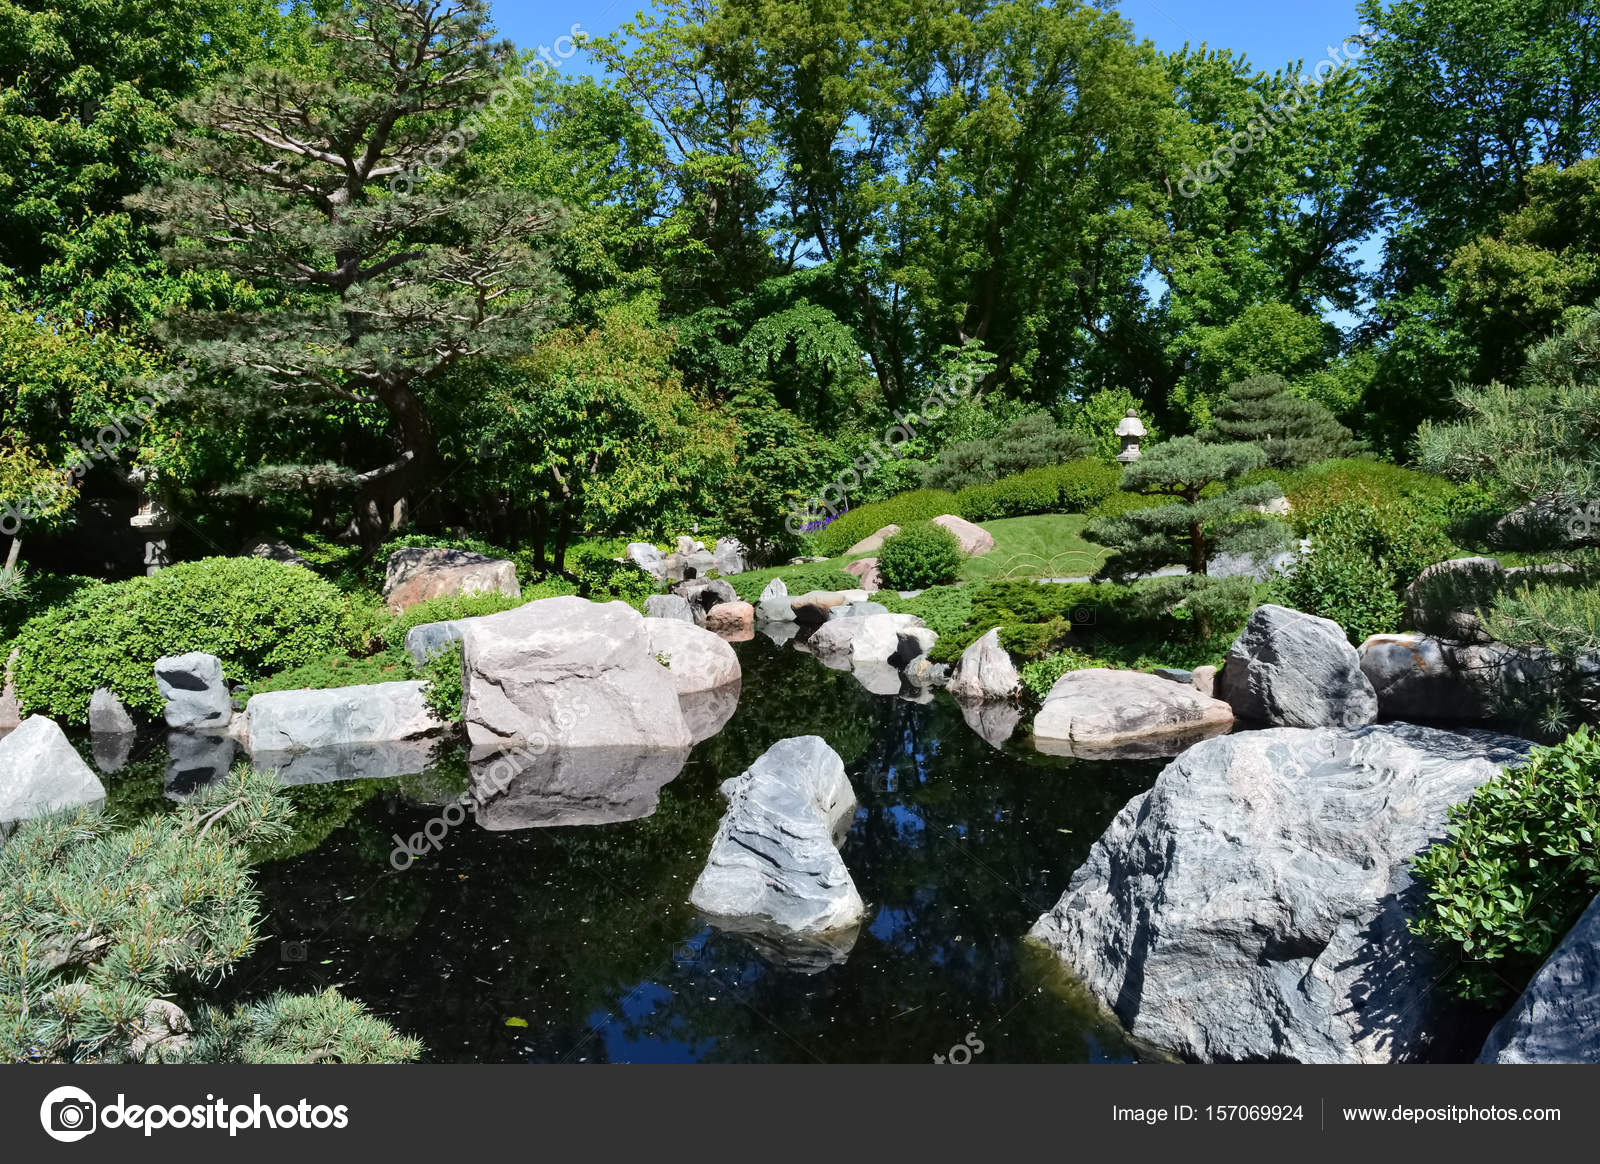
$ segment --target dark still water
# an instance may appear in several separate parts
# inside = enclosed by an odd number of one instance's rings
[[[1161,762],[1098,764],[1038,756],[1025,743],[1026,720],[1003,751],[984,742],[942,692],[928,705],[866,692],[854,678],[759,637],[738,647],[745,674],[738,711],[718,735],[697,746],[650,816],[624,823],[489,831],[468,815],[429,853],[399,872],[391,861],[396,839],[419,831],[467,786],[463,761],[449,756],[425,776],[314,785],[294,789],[301,830],[282,856],[259,869],[263,942],[216,992],[222,1002],[334,985],[425,1043],[430,1060],[482,1062],[932,1062],[1129,1061],[1135,1049],[1021,936],[1051,904],[1117,809],[1153,782]],[[827,959],[789,959],[706,925],[686,902],[724,807],[718,790],[779,738],[819,734],[842,756],[860,805],[841,852],[869,909],[854,946]],[[151,755],[108,780],[112,804],[121,814],[162,801],[160,757]]]

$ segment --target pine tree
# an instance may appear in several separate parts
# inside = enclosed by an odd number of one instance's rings
[[[1270,481],[1207,492],[1210,485],[1225,485],[1266,463],[1266,454],[1252,443],[1210,444],[1188,435],[1154,445],[1124,470],[1123,491],[1172,499],[1169,503],[1097,520],[1086,527],[1083,536],[1113,550],[1100,572],[1100,577],[1119,578],[1148,573],[1179,562],[1186,563],[1191,574],[1205,575],[1208,562],[1219,551],[1263,558],[1284,549],[1290,539],[1289,527],[1277,518],[1249,509],[1253,506],[1263,506],[1281,497],[1281,490]]]
[[[1351,433],[1320,403],[1294,394],[1280,375],[1257,375],[1230,385],[1213,407],[1211,424],[1201,433],[1202,439],[1216,443],[1257,442],[1266,454],[1267,464],[1276,468],[1291,468],[1349,454],[1355,448]]]
[[[264,65],[217,85],[182,111],[191,128],[166,152],[170,178],[129,201],[157,216],[171,263],[230,273],[277,300],[270,310],[190,313],[171,320],[163,337],[198,368],[217,374],[209,394],[203,381],[184,390],[202,414],[271,416],[288,424],[299,410],[377,415],[384,424],[383,464],[365,468],[265,467],[259,486],[335,484],[356,489],[359,526],[369,539],[402,514],[437,458],[429,388],[445,371],[469,358],[496,358],[525,351],[550,315],[558,286],[550,260],[530,244],[553,229],[557,211],[474,179],[452,180],[449,164],[496,111],[501,93],[527,78],[515,73],[497,90],[511,48],[491,42],[486,0],[354,0],[331,7],[326,23],[315,26],[307,59],[292,66]]]

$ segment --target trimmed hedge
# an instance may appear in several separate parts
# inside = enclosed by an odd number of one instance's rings
[[[992,483],[967,486],[956,495],[957,514],[977,523],[1000,518],[1049,513],[1085,513],[1117,491],[1121,475],[1119,470],[1098,460],[1084,459],[1061,465],[1031,469]]]
[[[946,514],[956,513],[956,494],[944,490],[924,489],[901,494],[892,498],[845,512],[823,529],[808,537],[815,555],[830,557],[836,556],[885,525],[895,524],[903,527]]]
[[[907,526],[886,540],[878,555],[878,566],[886,583],[899,590],[919,589],[953,582],[964,559],[959,539],[947,529],[930,521]]]
[[[42,712],[72,724],[83,724],[94,689],[108,686],[126,705],[154,716],[163,708],[152,670],[157,658],[199,650],[221,658],[227,679],[247,681],[340,653],[357,636],[359,616],[335,586],[305,568],[257,558],[211,558],[172,566],[152,576],[91,588],[29,620],[10,645],[20,650],[15,674],[19,701],[27,712]]]
[[[839,590],[860,588],[860,579],[841,570],[834,563],[822,562],[769,568],[720,577],[731,585],[739,599],[755,604],[762,592],[775,576],[782,579],[790,594],[796,595],[815,590]]]

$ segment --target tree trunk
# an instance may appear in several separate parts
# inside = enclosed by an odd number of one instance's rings
[[[1201,523],[1195,522],[1190,524],[1190,549],[1189,570],[1190,574],[1206,575],[1207,565],[1203,527]]]
[[[4,567],[0,571],[10,573],[15,570],[18,562],[22,540],[19,533],[11,539]]]

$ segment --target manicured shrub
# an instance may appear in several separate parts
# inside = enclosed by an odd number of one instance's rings
[[[1290,519],[1302,533],[1326,511],[1352,502],[1371,507],[1399,507],[1425,518],[1441,532],[1447,531],[1452,522],[1479,506],[1482,500],[1442,477],[1367,458],[1346,458],[1323,461],[1297,470],[1278,468],[1259,470],[1240,479],[1243,484],[1270,480],[1278,485],[1293,507]]]
[[[963,559],[959,539],[948,530],[931,522],[925,522],[907,526],[886,540],[878,555],[879,568],[886,582],[897,589],[918,589],[954,581]]]
[[[1059,426],[1049,414],[1036,411],[1020,416],[994,437],[955,442],[943,449],[925,473],[923,482],[930,487],[956,491],[975,484],[995,482],[1005,477],[1039,467],[1059,465],[1083,458],[1092,452],[1094,443],[1088,435]]]
[[[1478,789],[1466,803],[1450,809],[1447,839],[1433,846],[1414,861],[1413,871],[1428,887],[1427,905],[1412,925],[1413,931],[1435,941],[1460,961],[1454,985],[1463,996],[1493,1001],[1522,988],[1600,890],[1600,741],[1583,726],[1559,745],[1535,749],[1527,766],[1511,768]]]
[[[844,512],[808,539],[814,555],[832,557],[842,553],[851,546],[888,524],[905,526],[957,511],[955,494],[944,490],[921,489]]]
[[[660,591],[662,583],[631,561],[619,561],[603,558],[594,558],[577,571],[578,594],[598,602],[619,600],[638,605],[647,597]]]
[[[1339,623],[1354,646],[1373,634],[1394,632],[1398,629],[1404,606],[1394,589],[1394,574],[1384,563],[1371,557],[1365,549],[1329,540],[1315,544],[1311,552],[1300,555],[1288,574],[1273,581],[1274,598],[1280,604]]]
[[[912,614],[922,619],[926,626],[936,632],[941,638],[958,635],[970,620],[973,606],[972,597],[975,588],[969,586],[947,585],[928,588],[914,598],[903,598],[891,591],[880,591],[872,597],[892,612]]]
[[[992,483],[972,485],[962,489],[956,496],[957,514],[977,523],[1000,518],[1048,513],[1084,513],[1100,503],[1117,490],[1121,475],[1119,470],[1100,461],[1084,459],[1065,464],[1032,469]]]
[[[213,558],[175,565],[150,576],[88,589],[31,619],[12,642],[19,650],[16,678],[21,706],[73,723],[84,723],[93,690],[106,685],[129,706],[153,715],[163,706],[153,676],[153,663],[161,656],[200,650],[220,657],[229,680],[247,681],[345,651],[354,636],[352,607],[334,586],[305,568],[254,558]]]
[[[1155,508],[1178,503],[1177,497],[1126,492],[1119,489],[1110,494],[1086,511],[1088,517],[1092,520],[1102,518],[1117,517],[1133,511]]]
[[[860,579],[841,570],[834,563],[822,562],[769,568],[724,577],[741,600],[756,603],[773,578],[781,578],[792,596],[815,590],[829,590],[856,589],[860,587]]]

